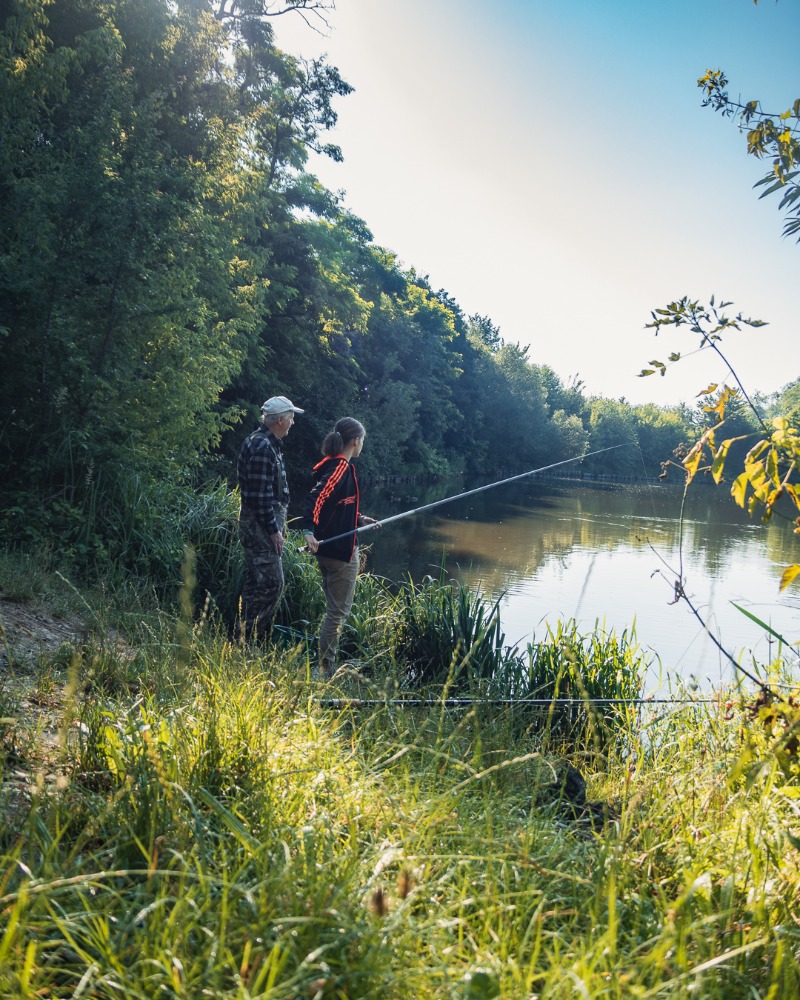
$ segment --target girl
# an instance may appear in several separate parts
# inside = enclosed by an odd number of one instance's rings
[[[377,522],[359,512],[359,488],[353,460],[362,452],[366,431],[360,422],[350,417],[342,417],[322,443],[323,460],[313,467],[318,479],[306,499],[303,528],[309,552],[316,554],[326,600],[326,611],[319,636],[319,653],[322,678],[329,678],[333,675],[340,628],[351,610],[359,565],[359,552],[356,528]],[[350,532],[343,539],[334,537]]]

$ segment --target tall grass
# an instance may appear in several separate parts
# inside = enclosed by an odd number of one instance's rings
[[[377,998],[587,997],[782,998],[800,995],[798,750],[793,702],[747,704],[741,695],[666,712],[593,717],[587,698],[636,695],[643,663],[632,633],[579,635],[573,622],[558,625],[522,653],[505,649],[496,604],[437,580],[395,588],[367,574],[359,580],[357,604],[341,641],[372,664],[375,696],[369,703],[332,698],[360,691],[356,678],[325,687],[310,680],[304,643],[276,643],[260,654],[236,648],[210,618],[161,612],[135,618],[125,648],[98,628],[107,615],[94,614],[95,633],[41,667],[64,681],[56,739],[44,744],[37,729],[58,701],[35,708],[24,687],[7,684],[0,689],[0,995],[12,997]],[[287,559],[287,622],[322,613],[314,562],[298,551]],[[563,720],[484,697],[453,706],[446,696],[455,689],[478,695],[579,696],[584,716]],[[421,669],[433,704],[392,697],[398,685],[419,683]],[[576,764],[586,784],[584,795],[563,779]]]
[[[32,783],[30,802],[0,814],[0,994],[17,997],[350,997],[354,998],[611,997],[739,998],[796,996],[800,987],[799,939],[795,918],[800,889],[797,850],[789,836],[798,823],[795,784],[776,764],[767,739],[749,733],[744,712],[697,705],[644,720],[646,739],[633,727],[598,755],[587,748],[581,760],[591,800],[609,803],[609,818],[599,823],[563,812],[555,777],[562,761],[543,746],[539,727],[487,704],[467,711],[386,704],[374,709],[328,709],[316,701],[297,655],[273,651],[263,659],[246,656],[223,637],[177,623],[149,648],[150,674],[176,677],[172,686],[131,694],[76,695],[71,726],[55,763],[61,781]]]
[[[495,678],[494,691],[508,696],[551,701],[544,711],[548,731],[555,737],[565,736],[573,739],[581,732],[590,732],[594,741],[603,744],[616,736],[617,732],[635,724],[639,710],[637,700],[641,698],[649,661],[636,642],[634,630],[606,631],[598,622],[592,632],[581,635],[574,619],[547,626],[544,641],[529,641],[523,654],[507,657]]]
[[[394,648],[397,658],[408,666],[410,680],[418,684],[447,683],[455,692],[468,690],[472,681],[489,680],[498,673],[504,661],[504,637],[499,619],[498,602],[490,603],[479,594],[461,585],[427,577],[417,585],[410,578],[399,593],[396,604],[397,623]]]
[[[190,482],[160,481],[128,473],[81,479],[50,504],[38,511],[36,523],[23,522],[22,512],[15,518],[5,511],[1,526],[6,546],[19,561],[36,547],[49,547],[53,538],[58,538],[58,567],[88,586],[99,579],[107,587],[153,592],[162,604],[176,603],[182,583],[182,565],[187,547],[194,552],[199,604],[208,599],[210,608],[225,622],[233,622],[243,574],[243,559],[237,536],[238,498],[222,481],[197,487]]]

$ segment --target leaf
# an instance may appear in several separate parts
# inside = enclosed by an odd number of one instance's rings
[[[712,476],[718,485],[724,472],[724,466],[728,451],[732,443],[738,439],[734,438],[723,441],[715,455],[712,464]]]
[[[739,611],[772,636],[787,646],[791,646],[792,643],[766,623],[760,619],[743,607],[735,602],[731,601],[731,604]]]
[[[793,205],[800,197],[800,186],[796,185],[787,189],[781,199],[778,207],[781,209],[787,206]]]
[[[769,188],[768,186],[759,196],[759,200],[764,198],[785,186],[785,181],[782,179],[772,184]],[[772,179],[770,178],[766,178],[765,180]]]
[[[800,498],[796,489],[792,484],[786,483],[784,486],[785,493],[793,502],[796,508],[800,509]]]
[[[768,452],[766,466],[766,474],[769,479],[776,487],[780,487],[780,474],[778,454],[775,448],[771,448]]]
[[[696,475],[703,453],[703,443],[702,440],[690,449],[683,461],[683,465],[687,472],[690,481]]]
[[[731,490],[731,495],[737,505],[743,508],[745,505],[746,491],[749,480],[746,473],[741,473],[734,481]]]
[[[792,584],[800,573],[800,565],[794,564],[785,569],[781,577],[779,589],[781,592],[787,587]]]
[[[697,397],[698,396],[708,395],[716,391],[718,387],[718,383],[712,383],[705,389],[697,393]]]

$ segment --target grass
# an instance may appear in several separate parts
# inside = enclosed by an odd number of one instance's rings
[[[614,739],[598,743],[592,726],[574,729],[569,738],[512,705],[402,705],[393,696],[408,689],[410,661],[398,655],[408,595],[366,576],[344,641],[372,658],[372,676],[320,685],[310,680],[304,643],[275,645],[260,657],[236,649],[211,621],[193,622],[164,613],[140,620],[129,638],[136,658],[104,668],[114,681],[95,682],[88,649],[50,665],[64,683],[60,738],[44,760],[38,742],[21,738],[26,708],[14,690],[3,688],[2,713],[20,724],[0,739],[3,781],[0,811],[0,994],[11,997],[400,998],[786,998],[800,995],[797,755],[790,716],[779,726],[767,706],[748,706],[743,699],[614,718]],[[636,648],[624,637],[579,637],[567,622],[521,662],[540,688],[572,667],[587,690],[604,662],[609,683],[637,667]],[[444,683],[423,690],[443,696],[476,642],[498,648],[490,609],[483,608],[468,627],[469,643],[446,661]],[[317,697],[369,691],[371,707],[330,708]],[[561,777],[571,765],[587,780],[587,803],[577,800]]]

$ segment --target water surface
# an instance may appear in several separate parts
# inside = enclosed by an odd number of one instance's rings
[[[778,582],[783,567],[800,559],[798,541],[786,519],[765,526],[752,522],[730,499],[727,489],[699,486],[689,492],[681,526],[682,486],[665,484],[587,485],[577,481],[538,478],[507,484],[398,521],[364,535],[361,543],[369,545],[369,570],[396,581],[444,573],[500,601],[500,615],[509,646],[545,637],[547,625],[573,618],[583,633],[600,626],[620,633],[635,627],[636,639],[654,662],[648,687],[665,687],[669,674],[697,680],[704,689],[731,681],[734,669],[683,601],[675,602],[675,584],[682,565],[685,590],[713,633],[743,666],[752,671],[753,660],[768,663],[776,653],[776,641],[733,606],[738,603],[792,642],[800,641],[800,588],[779,593]],[[430,487],[408,486],[363,490],[362,509],[381,519],[472,488],[475,484]]]

